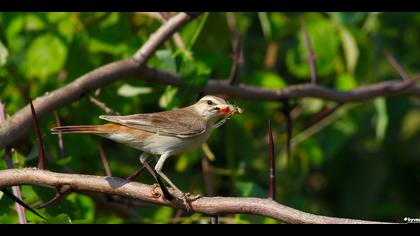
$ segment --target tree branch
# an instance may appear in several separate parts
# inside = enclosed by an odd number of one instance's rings
[[[281,99],[311,97],[324,99],[339,102],[358,102],[371,99],[380,96],[389,96],[400,94],[420,97],[420,87],[415,84],[419,77],[414,79],[405,81],[397,80],[386,81],[368,85],[364,85],[349,91],[339,91],[315,84],[309,84],[292,85],[282,89],[269,89],[241,84],[237,85],[230,85],[226,81],[220,80],[209,80],[207,85],[204,89],[204,93],[209,94],[224,94],[230,97],[266,101],[275,101]],[[34,102],[39,118],[56,109],[67,105],[74,101],[78,100],[90,91],[107,85],[117,80],[133,77],[139,78],[150,82],[173,85],[174,86],[181,86],[182,82],[178,76],[173,74],[148,67],[138,67],[133,61],[126,59],[106,65],[87,74],[64,87],[38,98]],[[28,106],[26,106],[4,122],[0,123],[0,149],[22,137],[27,131],[31,124],[31,114]]]
[[[137,51],[133,57],[133,60],[137,62],[137,64],[142,65],[146,62],[161,45],[181,27],[187,23],[194,18],[192,14],[180,13],[175,16],[169,19],[166,23],[162,25],[160,29],[150,36],[149,40]]]
[[[78,191],[82,191],[97,192],[139,199],[156,204],[170,206],[178,208],[185,208],[183,204],[172,205],[169,201],[163,199],[161,194],[156,198],[155,190],[154,186],[135,182],[131,182],[120,178],[73,174],[68,174],[58,173],[32,168],[24,169],[12,169],[0,171],[0,187],[5,187],[25,184],[43,186],[52,188],[67,185]],[[269,199],[234,197],[203,197],[191,202],[191,211],[211,215],[223,213],[241,213],[264,216],[272,218],[288,223],[315,223],[350,224],[387,223],[385,222],[379,222],[349,219],[332,217],[320,216],[300,211],[283,205]]]
[[[136,53],[132,58],[118,61],[103,66],[84,75],[62,88],[55,90],[40,97],[33,101],[34,106],[37,111],[37,115],[40,117],[72,102],[78,100],[85,95],[94,90],[105,86],[117,80],[126,78],[141,73],[141,68],[145,63],[160,46],[166,40],[176,31],[194,18],[190,14],[180,13],[173,17],[160,27],[140,49]],[[26,106],[0,125],[0,149],[22,137],[26,133],[30,126],[31,119],[29,106]]]

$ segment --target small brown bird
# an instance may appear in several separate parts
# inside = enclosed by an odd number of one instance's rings
[[[199,146],[206,142],[210,135],[212,128],[217,128],[233,115],[238,113],[242,113],[242,109],[234,105],[228,103],[223,99],[213,96],[205,96],[196,103],[190,106],[169,111],[121,116],[116,116],[102,115],[99,118],[112,122],[112,124],[98,125],[64,126],[51,129],[53,134],[64,133],[87,133],[94,134],[122,143],[126,144],[136,149],[143,151],[140,160],[148,169],[153,175],[153,170],[151,170],[146,161],[150,154],[161,155],[155,167],[156,173],[160,176],[174,189],[182,193],[162,171],[163,166],[166,160],[171,156],[179,153],[184,152]],[[218,118],[223,118],[216,124]]]

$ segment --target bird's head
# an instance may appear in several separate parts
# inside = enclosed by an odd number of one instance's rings
[[[213,119],[211,118],[225,117],[230,116],[236,113],[242,113],[242,109],[234,105],[230,104],[223,99],[219,97],[207,95],[203,97],[195,104],[193,106],[198,113],[208,120]]]

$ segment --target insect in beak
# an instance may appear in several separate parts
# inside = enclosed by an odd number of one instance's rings
[[[218,112],[219,114],[224,115],[224,118],[218,122],[218,123],[213,126],[213,128],[217,128],[224,124],[226,120],[230,119],[233,115],[238,114],[239,114],[243,113],[243,109],[235,105],[228,104],[229,106],[225,108],[219,109],[221,108],[215,108]]]
[[[228,114],[232,111],[229,109],[229,107],[221,109],[218,109],[218,113],[223,115]]]

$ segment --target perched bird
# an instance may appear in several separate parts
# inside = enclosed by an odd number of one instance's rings
[[[122,143],[126,144],[136,149],[143,151],[140,160],[148,169],[153,175],[153,171],[147,163],[147,158],[151,155],[161,155],[154,169],[157,174],[161,177],[174,189],[182,193],[176,186],[162,171],[163,165],[168,158],[173,155],[190,150],[201,145],[206,142],[210,135],[212,128],[217,128],[233,115],[238,113],[242,113],[242,109],[234,105],[227,103],[224,99],[214,96],[205,96],[196,103],[190,106],[169,111],[121,116],[101,115],[100,118],[113,123],[101,125],[91,125],[69,126],[56,127],[51,130],[53,134],[78,133],[85,133],[94,134]],[[218,123],[215,122],[222,117]]]

